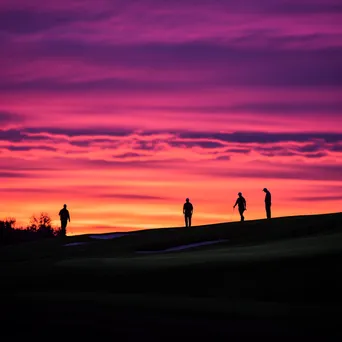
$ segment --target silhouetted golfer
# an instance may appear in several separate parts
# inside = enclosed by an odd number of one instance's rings
[[[61,222],[61,234],[64,238],[66,236],[66,232],[67,222],[68,220],[70,223],[70,218],[69,211],[66,209],[68,205],[64,204],[63,209],[60,210],[59,214]]]
[[[267,188],[265,188],[262,190],[266,193],[265,198],[265,206],[267,219],[270,219],[271,217],[271,194]]]
[[[236,201],[235,205],[232,207],[235,208],[237,204],[238,206],[238,208],[241,219],[241,221],[244,221],[244,217],[243,214],[246,209],[246,201],[244,197],[243,197],[241,192],[239,192],[238,195],[239,196]]]
[[[189,202],[189,198],[186,198],[186,202],[184,204],[183,208],[183,212],[185,219],[185,223],[186,227],[191,227],[191,220],[193,212],[193,205]]]

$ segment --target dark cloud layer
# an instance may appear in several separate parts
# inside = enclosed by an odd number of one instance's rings
[[[66,77],[62,78],[58,73],[53,77],[35,77],[30,80],[14,80],[10,77],[3,77],[0,81],[0,90],[4,92],[24,91],[65,92],[113,91],[117,93],[138,92],[156,92],[199,91],[214,87],[218,88],[235,86],[254,87],[293,87],[342,86],[342,48],[321,48],[317,50],[279,49],[279,42],[275,42],[266,48],[251,47],[245,48],[230,47],[209,42],[191,43],[176,43],[132,45],[118,45],[80,42],[73,40],[63,40],[56,41],[50,40],[29,44],[24,51],[19,52],[12,57],[13,63],[8,55],[9,63],[17,64],[24,63],[27,58],[32,59],[36,58],[44,60],[65,60],[77,67],[77,61],[93,66],[112,68],[126,70],[134,70],[151,69],[151,76],[129,78],[124,76],[112,76],[101,73],[96,79],[77,81]],[[173,70],[181,70],[190,76],[186,79],[182,78],[176,79],[170,77]],[[193,73],[201,74],[202,70],[211,71],[211,76],[204,76],[200,82],[193,78]],[[161,78],[153,79],[153,75],[165,75]]]
[[[201,138],[217,140],[228,142],[249,143],[276,143],[293,141],[294,142],[309,142],[313,140],[321,140],[330,143],[336,143],[342,141],[342,133],[323,133],[319,132],[315,133],[277,133],[255,132],[245,132],[223,133],[187,132],[183,132],[178,134],[181,138],[196,139]]]
[[[307,143],[305,146],[300,146],[296,147],[299,152],[317,152],[322,148],[322,144],[337,144],[333,147],[335,151],[339,151],[342,141],[342,133],[317,132],[305,133],[279,133],[257,132],[239,132],[227,133],[205,132],[177,131],[146,131],[137,133],[133,130],[123,129],[110,129],[106,130],[88,129],[77,129],[47,128],[46,129],[4,130],[0,130],[0,141],[18,142],[27,141],[38,141],[42,139],[61,139],[78,138],[78,141],[69,141],[76,146],[87,146],[91,143],[101,143],[110,142],[113,137],[118,141],[124,138],[134,137],[138,141],[137,149],[148,150],[154,149],[155,143],[163,141],[162,134],[168,134],[170,138],[166,141],[170,146],[191,148],[196,146],[204,148],[217,148],[224,147],[226,143],[265,144],[270,144],[286,142]],[[275,152],[283,148],[276,146],[259,146],[255,149],[260,149],[264,148],[264,152]],[[248,149],[242,149],[242,153],[248,152]],[[104,136],[101,138],[96,138],[96,136]],[[146,137],[151,139],[145,141]],[[29,135],[32,133],[36,135]]]
[[[13,123],[18,123],[22,122],[23,119],[22,116],[18,115],[18,114],[0,110],[0,125],[12,124]]]
[[[6,179],[7,178],[11,179],[12,178],[31,178],[32,176],[31,174],[23,172],[14,172],[0,171],[0,179],[2,178]]]
[[[122,199],[128,199],[132,200],[136,199],[141,200],[167,200],[167,198],[166,197],[156,196],[145,195],[133,194],[113,193],[104,193],[106,194],[101,194],[96,196],[103,198]]]
[[[5,10],[0,11],[0,31],[17,34],[29,35],[29,34],[41,32],[57,27],[62,27],[71,23],[96,21],[110,17],[109,13],[103,12],[98,14],[85,11],[82,12],[73,10],[71,11],[65,8],[65,10],[53,11],[36,11],[27,9]]]

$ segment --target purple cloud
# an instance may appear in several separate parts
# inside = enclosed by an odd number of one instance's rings
[[[51,60],[65,60],[77,70],[81,63],[93,67],[102,68],[94,75],[79,81],[66,74],[63,78],[58,70],[49,77],[33,75],[31,79],[15,79],[11,76],[4,75],[0,81],[0,90],[7,93],[15,91],[20,92],[35,91],[76,93],[94,91],[113,91],[117,93],[144,92],[156,93],[194,91],[202,91],[208,89],[236,86],[251,87],[293,87],[342,86],[342,80],[342,51],[341,47],[331,48],[322,48],[317,50],[279,49],[277,43],[263,47],[233,47],[211,42],[141,44],[133,45],[117,45],[75,40],[53,40],[49,37],[46,41],[32,42],[20,53],[12,55],[11,48],[6,49],[3,59],[7,59],[9,66],[27,63],[27,59],[37,59],[45,62]],[[111,75],[107,73],[115,68],[123,70],[121,74]],[[184,74],[175,78],[172,70],[181,70]],[[151,69],[150,74],[140,75],[141,70]],[[133,70],[137,76],[127,76]],[[290,110],[284,105],[284,110]],[[266,111],[270,110],[264,105]]]
[[[21,116],[17,114],[5,111],[1,111],[0,109],[0,123],[3,127],[7,124],[17,123],[21,123],[23,119],[22,116]]]
[[[24,134],[23,136],[20,130],[11,129],[9,130],[0,130],[0,142],[1,140],[3,141],[18,142],[23,140],[24,138]]]
[[[168,142],[168,145],[179,148],[189,148],[198,147],[206,149],[210,149],[221,148],[225,146],[225,144],[221,142],[213,141],[207,141],[191,140],[187,141],[183,140],[180,141],[176,139]]]
[[[94,22],[109,18],[110,18],[111,14],[105,11],[98,13],[89,11],[71,10],[65,6],[65,9],[57,11],[47,10],[40,11],[29,9],[22,9],[0,10],[0,31],[16,34],[27,35],[39,32],[45,32],[50,29],[67,25],[72,23],[83,22]]]
[[[35,145],[37,146],[10,146],[6,147],[8,150],[13,151],[23,151],[40,150],[50,151],[54,152],[58,150],[57,149],[49,146],[39,145]]]
[[[285,133],[281,132],[277,133],[257,132],[243,132],[225,133],[203,132],[181,132],[177,134],[180,138],[191,139],[196,139],[200,138],[217,140],[226,142],[249,143],[268,143],[291,142],[289,141],[298,142],[307,142],[315,140],[321,140],[330,143],[335,143],[342,142],[342,133],[317,132],[303,133]]]
[[[32,177],[32,175],[24,172],[14,172],[0,171],[0,179],[2,178],[6,179],[7,178],[28,178]]]
[[[143,195],[139,194],[132,194],[114,193],[106,193],[102,194],[96,195],[96,197],[106,198],[125,199],[130,199],[135,200],[133,199],[148,200],[169,200],[169,198],[160,196]]]

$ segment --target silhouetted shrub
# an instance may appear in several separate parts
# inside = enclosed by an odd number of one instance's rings
[[[34,215],[31,217],[29,225],[27,229],[32,232],[38,233],[37,234],[41,237],[46,238],[55,236],[54,231],[54,230],[51,225],[51,220],[50,216],[46,213],[42,212],[38,218]]]
[[[38,218],[33,215],[30,219],[29,225],[25,228],[21,227],[16,227],[16,218],[7,218],[1,221],[0,222],[0,245],[5,245],[23,242],[36,240],[44,238],[52,238],[60,235],[60,228],[53,228],[51,222],[50,216],[46,213],[42,212]]]

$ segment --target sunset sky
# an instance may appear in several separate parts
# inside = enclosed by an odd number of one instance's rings
[[[240,219],[232,207],[240,190],[247,200],[246,220],[265,217],[263,187],[270,188],[273,201],[273,216],[334,212],[341,211],[342,201],[342,0],[169,0],[84,0],[0,0],[0,218],[15,216],[19,225],[26,225],[31,215],[48,212],[57,226],[59,211],[66,202],[71,215],[68,233],[107,232],[183,225],[182,206],[188,196],[195,209],[193,224],[213,223]]]

